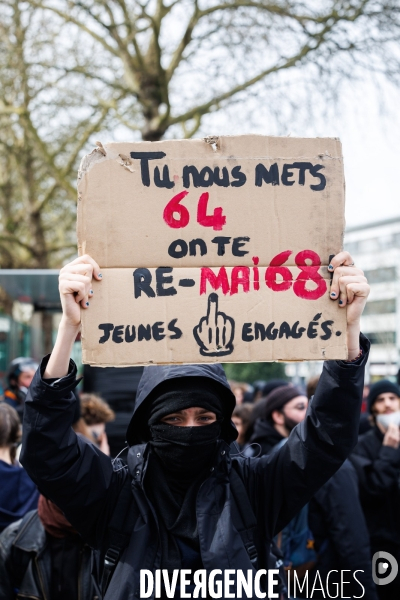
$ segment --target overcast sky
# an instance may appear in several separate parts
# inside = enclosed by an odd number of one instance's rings
[[[335,130],[342,141],[344,158],[346,185],[346,226],[354,226],[358,224],[400,216],[400,120],[394,106],[400,106],[400,92],[387,87],[388,100],[385,110],[380,110],[373,93],[367,96],[364,103],[353,107],[343,113],[342,117],[335,119],[335,123],[326,127],[326,135],[333,135]],[[320,128],[318,134],[322,133]]]
[[[378,83],[371,80],[360,83],[360,79],[356,82],[350,82],[341,94],[339,105],[336,110],[329,106],[330,117],[325,116],[321,98],[317,98],[308,113],[311,117],[312,124],[298,114],[296,119],[287,118],[287,126],[277,125],[272,118],[261,116],[259,112],[262,104],[258,105],[255,99],[251,105],[256,115],[255,120],[240,118],[241,108],[230,108],[226,111],[220,111],[207,117],[200,133],[194,137],[199,137],[203,134],[226,134],[257,133],[267,135],[290,135],[296,137],[340,137],[343,146],[346,186],[346,223],[349,227],[400,216],[400,110],[400,90],[382,80]],[[299,100],[299,113],[301,113],[301,100]]]

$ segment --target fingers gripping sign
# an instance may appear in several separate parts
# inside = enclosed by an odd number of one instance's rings
[[[62,268],[60,272],[59,281],[59,288],[64,320],[68,325],[78,326],[80,323],[80,309],[87,309],[90,304],[89,300],[93,297],[92,280],[102,281],[102,277],[99,265],[87,254],[76,259]]]
[[[218,311],[218,295],[213,293],[208,296],[207,315],[201,318],[199,323],[193,330],[194,337],[200,348],[200,354],[204,356],[224,356],[233,353],[233,343],[235,327],[234,319],[222,312]]]

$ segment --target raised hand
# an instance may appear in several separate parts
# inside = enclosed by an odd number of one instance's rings
[[[337,300],[341,308],[347,307],[347,337],[348,359],[353,360],[359,354],[359,344],[360,318],[367,300],[370,290],[367,279],[365,277],[363,271],[355,266],[352,258],[348,252],[343,251],[335,256],[331,261],[328,269],[333,275],[330,296],[331,300]]]
[[[200,353],[204,356],[222,356],[231,354],[233,351],[233,341],[234,337],[235,323],[233,319],[222,312],[218,311],[218,294],[212,293],[208,298],[207,313],[205,317],[201,318],[199,324],[194,328],[193,333],[196,341],[200,347]]]
[[[88,255],[83,255],[65,266],[61,269],[59,277],[59,289],[63,314],[63,321],[67,324],[73,326],[79,326],[81,321],[81,307],[85,309],[89,308],[89,301],[93,294],[91,287],[93,277],[100,281],[102,278],[99,265]]]
[[[93,295],[91,284],[93,277],[100,282],[102,278],[99,266],[88,254],[76,259],[61,269],[59,279],[59,289],[63,314],[59,327],[56,342],[45,371],[44,378],[59,378],[65,376],[68,372],[70,356],[73,344],[79,331],[81,323],[81,308],[85,309],[89,308],[89,301]]]

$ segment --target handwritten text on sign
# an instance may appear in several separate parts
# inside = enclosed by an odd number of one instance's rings
[[[344,220],[343,174],[340,143],[331,139],[306,140],[243,136],[235,138],[219,138],[212,146],[201,140],[106,145],[106,155],[87,157],[79,182],[78,231],[80,251],[92,254],[102,267],[103,282],[95,287],[95,300],[84,314],[83,341],[84,361],[95,365],[213,361],[221,357],[232,361],[339,358],[345,357],[345,315],[329,298],[328,257],[341,249]],[[206,192],[191,188],[213,188]]]

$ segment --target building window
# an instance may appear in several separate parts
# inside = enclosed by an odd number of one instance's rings
[[[397,279],[397,272],[396,267],[386,267],[386,268],[370,270],[364,271],[364,274],[370,284],[388,282],[395,282]]]
[[[396,299],[394,298],[389,299],[374,301],[367,302],[367,303],[363,312],[364,315],[374,315],[394,313],[396,312]]]
[[[371,341],[371,344],[382,345],[388,345],[386,344],[395,345],[396,343],[396,332],[392,331],[388,332],[383,332],[365,333],[366,337]]]

